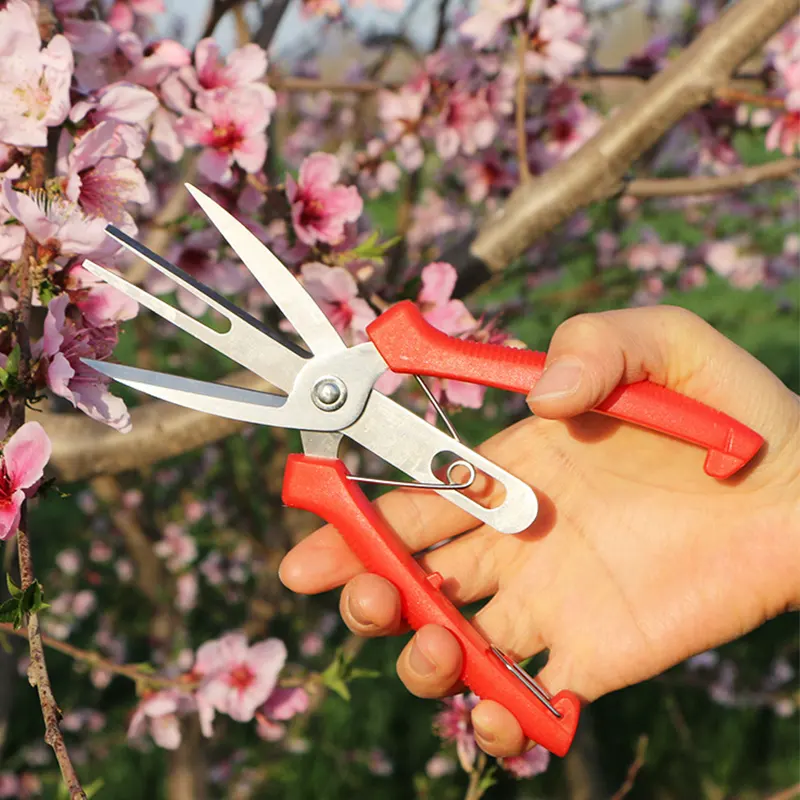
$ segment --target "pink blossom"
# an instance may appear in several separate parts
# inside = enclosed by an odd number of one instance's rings
[[[135,222],[124,206],[128,203],[144,204],[149,201],[149,192],[143,175],[132,159],[124,156],[127,151],[127,141],[120,135],[122,126],[109,120],[102,122],[79,139],[67,158],[66,185],[65,194],[68,199],[79,204],[88,215],[101,217],[123,229],[135,229]]]
[[[455,742],[459,761],[462,767],[466,772],[470,772],[475,761],[477,753],[477,744],[474,737],[474,730],[471,719],[471,711],[478,704],[478,699],[473,693],[463,694],[443,699],[444,709],[437,714],[434,720],[434,730],[444,741]]]
[[[294,687],[292,688],[276,688],[262,707],[256,712],[257,732],[260,737],[268,741],[278,741],[285,735],[286,727],[279,722],[285,721],[308,710],[310,699],[304,687]]]
[[[351,273],[341,267],[330,267],[318,262],[303,264],[301,271],[302,283],[343,337],[347,338],[352,343],[363,342],[367,340],[365,328],[377,316],[366,301],[358,296],[358,286]]]
[[[491,193],[508,191],[514,188],[517,181],[516,177],[502,160],[496,152],[489,150],[468,160],[461,171],[466,187],[467,196],[471,203],[483,203]]]
[[[533,45],[526,53],[525,65],[526,71],[536,74],[544,74],[555,80],[561,80],[573,72],[586,56],[586,43],[590,35],[590,31],[583,13],[577,8],[558,3],[543,10],[537,19],[534,12],[538,4],[534,3],[531,8],[532,22],[538,24]]]
[[[194,278],[222,294],[236,294],[245,288],[246,276],[240,266],[232,261],[216,259],[216,252],[222,239],[215,227],[203,230],[191,232],[182,242],[173,245],[167,255],[169,260]],[[148,291],[160,295],[175,292],[178,303],[188,313],[199,316],[208,310],[208,306],[200,298],[175,284],[172,280],[153,269],[144,281]]]
[[[425,769],[426,775],[433,779],[443,777],[455,771],[456,766],[452,759],[442,754],[435,754],[427,763]]]
[[[136,16],[148,17],[165,12],[165,7],[162,0],[116,0],[108,13],[108,21],[114,29],[121,32],[130,31],[134,26]]]
[[[264,713],[273,720],[285,721],[308,710],[310,701],[308,694],[303,687],[279,688],[274,690],[263,707]]]
[[[482,90],[475,94],[457,87],[447,93],[444,110],[436,121],[435,141],[438,154],[443,159],[448,160],[454,157],[459,151],[467,155],[471,155],[489,146],[497,135],[498,127],[496,117],[488,103],[486,90]]]
[[[42,360],[45,370],[47,384],[54,393],[65,398],[93,419],[103,422],[125,434],[131,430],[130,416],[122,400],[112,395],[108,390],[109,379],[82,363],[83,358],[102,359],[110,355],[116,345],[117,337],[115,326],[93,327],[84,327],[67,317],[68,295],[63,294],[50,301],[44,325],[44,334],[41,340],[34,345],[34,355]]]
[[[592,138],[602,125],[602,118],[582,102],[574,88],[560,85],[549,92],[545,106],[545,113],[543,117],[531,121],[528,128],[539,135],[531,149],[531,156],[541,171],[548,169],[573,154],[587,141]]]
[[[550,753],[545,749],[539,745],[535,745],[524,753],[518,756],[500,759],[501,766],[516,777],[524,779],[533,777],[546,771],[550,760]]]
[[[318,655],[324,650],[324,638],[317,631],[313,631],[304,634],[301,638],[300,643],[300,651],[304,656],[311,657]]]
[[[173,572],[177,572],[194,561],[197,556],[197,547],[194,538],[186,533],[182,527],[176,523],[169,523],[165,526],[162,540],[154,544],[154,551],[160,557],[165,559],[168,569]]]
[[[307,157],[301,164],[297,181],[287,174],[286,193],[291,206],[292,222],[298,239],[310,247],[319,242],[338,246],[345,237],[345,225],[356,221],[362,213],[363,203],[356,188],[337,184],[341,169],[338,159],[330,154],[318,152]]]
[[[627,258],[630,268],[637,271],[652,271],[661,268],[667,272],[675,272],[682,261],[685,253],[685,246],[678,244],[663,244],[654,232],[647,232],[643,238],[644,240],[631,246],[627,252]]]
[[[187,612],[196,607],[199,587],[196,574],[192,572],[184,572],[176,578],[176,592],[175,605],[180,611]]]
[[[69,116],[74,123],[86,118],[92,126],[108,121],[124,124],[144,124],[159,106],[158,97],[150,90],[126,81],[118,81],[100,89],[84,100],[79,101],[72,107]]]
[[[421,273],[422,285],[417,300],[425,320],[440,330],[451,335],[459,335],[475,328],[476,322],[462,301],[451,298],[457,279],[457,273],[453,265],[443,262],[435,262],[424,267]]]
[[[81,557],[79,552],[74,549],[68,549],[58,553],[56,557],[56,563],[63,573],[69,576],[74,576],[79,571],[81,564]]]
[[[751,288],[762,282],[766,273],[766,257],[762,254],[755,252],[748,252],[748,242],[743,239],[732,239],[713,242],[707,245],[704,249],[705,261],[714,272],[728,280],[731,284],[740,288]]]
[[[78,263],[67,271],[65,286],[71,301],[80,311],[85,320],[93,327],[101,327],[110,323],[126,321],[135,317],[138,312],[138,303],[126,295],[95,276]]]
[[[257,172],[263,165],[267,150],[266,128],[275,105],[275,94],[263,84],[252,84],[231,89],[221,88],[198,94],[196,101],[199,111],[190,111],[175,123],[177,131],[187,145],[199,145],[204,148],[198,162],[198,170],[211,181],[219,183],[226,182],[231,178],[233,165],[237,164],[247,173]]]
[[[462,35],[472,40],[476,49],[482,49],[489,45],[497,35],[503,23],[522,14],[525,7],[525,0],[480,0],[479,7],[475,14],[465,20],[458,29]]]
[[[256,709],[266,701],[276,686],[278,676],[286,660],[286,647],[280,639],[271,638],[248,647],[246,638],[243,634],[231,633],[212,643],[206,643],[202,656],[198,650],[198,663],[203,675],[203,682],[197,693],[212,710],[227,714],[237,721],[246,722],[253,719]]]
[[[265,50],[257,44],[249,43],[232,51],[223,62],[220,56],[219,44],[213,38],[204,38],[196,44],[194,56],[194,67],[186,67],[181,70],[181,77],[196,92],[221,88],[231,88],[259,81],[265,74],[267,66],[267,55]]]
[[[132,66],[122,77],[129,82],[147,87],[156,87],[170,75],[191,63],[191,54],[181,43],[170,39],[163,39],[148,45],[146,49],[140,38],[134,32],[126,32],[119,35],[117,39],[118,46]]]
[[[768,150],[779,150],[789,158],[797,151],[800,151],[800,111],[787,111],[776,119],[768,130],[765,140],[765,145]]]
[[[5,540],[15,533],[19,524],[20,510],[23,502],[43,476],[44,468],[51,456],[51,442],[39,422],[26,422],[14,433],[3,449],[0,464],[0,540]]]
[[[27,193],[13,190],[10,179],[3,182],[2,199],[8,212],[18,219],[36,241],[63,255],[92,254],[117,250],[118,246],[105,233],[106,222],[101,218],[89,218],[77,205],[59,196],[50,197],[42,191]]]
[[[164,749],[175,750],[181,743],[181,734],[178,713],[189,710],[194,706],[190,696],[176,689],[168,689],[147,695],[139,704],[129,723],[127,734],[130,739],[137,739],[149,732],[156,744]]]
[[[795,16],[792,20],[780,29],[767,43],[765,47],[768,62],[777,72],[782,72],[789,66],[800,61],[800,16]]]
[[[42,51],[38,25],[31,7],[22,0],[11,0],[0,12],[0,59],[2,66],[0,73],[0,106],[3,110],[0,120],[0,140],[7,144],[23,147],[42,147],[47,145],[47,128],[63,123],[70,108],[69,90],[73,68],[73,54],[68,40],[61,34],[56,34]]]
[[[72,610],[76,617],[80,619],[84,618],[90,614],[96,608],[97,600],[95,593],[90,590],[83,590],[76,593],[72,601]]]

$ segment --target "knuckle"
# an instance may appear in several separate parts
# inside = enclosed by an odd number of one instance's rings
[[[600,339],[607,337],[613,328],[612,324],[608,318],[599,313],[581,313],[569,318],[561,323],[556,329],[553,339],[554,343],[562,341],[568,341],[573,345],[592,345]]]

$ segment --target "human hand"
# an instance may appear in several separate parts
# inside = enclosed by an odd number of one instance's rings
[[[552,694],[568,688],[589,702],[607,693],[654,676],[694,654],[733,640],[800,601],[800,399],[763,365],[693,314],[671,306],[583,315],[567,320],[556,332],[548,352],[547,369],[528,401],[535,415],[490,438],[478,451],[535,487],[540,503],[539,517],[527,531],[514,536],[499,534],[432,492],[398,489],[375,502],[387,522],[414,553],[458,534],[464,534],[420,558],[423,566],[444,576],[443,591],[457,606],[492,598],[471,620],[484,637],[519,661],[549,649],[549,660],[537,678]],[[704,450],[601,415],[581,413],[599,404],[618,384],[648,379],[723,411],[760,433],[767,442],[751,464],[726,482],[710,478],[703,471]],[[382,577],[366,573],[332,525],[316,531],[289,552],[280,567],[281,581],[293,591],[310,595],[343,586],[340,609],[347,626],[362,637],[404,634],[398,591]],[[431,624],[417,631],[400,655],[396,671],[410,692],[421,697],[439,697],[460,692],[461,649],[457,641],[446,629]],[[478,743],[491,756],[515,756],[529,745],[511,712],[491,701],[481,701],[471,713]]]

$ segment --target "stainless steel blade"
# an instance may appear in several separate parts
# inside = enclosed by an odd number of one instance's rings
[[[360,412],[360,407],[343,415],[323,412],[303,393],[294,391],[287,397],[259,391],[192,379],[124,365],[85,358],[81,360],[91,368],[122,384],[151,396],[197,411],[248,423],[311,431],[338,431],[344,418],[346,425]]]
[[[83,266],[90,272],[152,311],[211,347],[217,350],[287,393],[292,389],[295,378],[309,359],[302,356],[302,351],[277,339],[269,330],[222,298],[209,290],[194,292],[192,285],[181,279],[178,283],[196,294],[225,317],[230,323],[230,329],[224,333],[217,332],[185,313],[89,260],[84,260]],[[173,279],[176,267],[166,268],[159,257],[134,242],[120,241]]]
[[[302,285],[270,250],[242,223],[197,188],[187,183],[186,187],[206,214],[309,347],[315,355],[331,354],[345,350],[346,346],[333,325]]]
[[[430,483],[439,481],[433,470],[434,459],[441,453],[450,453],[469,462],[478,470],[487,474],[504,486],[506,494],[501,504],[494,508],[485,508],[459,491],[450,489],[436,490],[440,495],[473,516],[504,534],[520,533],[531,525],[538,515],[538,501],[535,493],[529,485],[387,397],[373,390],[362,415],[351,425],[340,432],[421,483]]]

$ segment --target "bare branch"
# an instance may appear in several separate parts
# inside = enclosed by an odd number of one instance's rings
[[[152,464],[190,451],[233,434],[245,427],[243,423],[188,410],[163,401],[153,401],[132,410],[132,431],[126,435],[103,426],[79,413],[60,414],[44,413],[37,417],[49,435],[53,446],[50,466],[60,480],[67,482],[80,480],[99,475],[111,475]],[[276,392],[275,388],[248,372],[240,371],[229,376],[221,382],[248,388]]]
[[[711,194],[748,187],[764,181],[787,178],[800,170],[800,158],[786,158],[755,166],[747,167],[727,175],[717,176],[662,179],[638,179],[630,182],[625,191],[626,195],[640,198]]]
[[[264,9],[260,26],[253,38],[254,42],[266,50],[268,50],[276,33],[282,19],[290,3],[290,0],[272,0],[272,2]]]
[[[45,728],[44,740],[53,750],[71,800],[87,800],[71,760],[59,725],[61,713],[51,687],[40,630],[38,613],[34,612],[27,614],[27,631],[30,655],[28,670],[28,682],[37,689]],[[14,316],[14,329],[20,352],[18,379],[22,389],[19,396],[12,398],[10,420],[8,433],[12,435],[25,423],[28,386],[31,374],[31,352],[29,336],[30,316],[34,277],[36,245],[30,233],[26,233],[20,260],[16,266],[19,287],[17,307]],[[35,582],[28,529],[27,501],[22,506],[16,535],[21,587],[23,592]],[[47,148],[37,148],[32,151],[29,184],[32,189],[40,189],[44,184],[46,176]]]
[[[642,735],[638,740],[635,759],[628,768],[626,778],[619,790],[611,797],[611,800],[621,800],[628,795],[634,785],[636,777],[645,763],[648,741],[647,735]]]
[[[499,272],[527,249],[542,235],[570,217],[579,208],[612,195],[620,189],[623,177],[630,164],[663,136],[665,132],[688,113],[712,99],[715,90],[727,84],[733,71],[796,13],[797,0],[741,0],[727,8],[717,21],[709,25],[681,55],[648,83],[646,92],[624,104],[599,132],[572,156],[536,179],[518,187],[500,210],[488,218],[470,249],[472,255],[485,264],[491,272]]]
[[[42,643],[49,648],[62,653],[77,661],[89,665],[90,667],[126,677],[135,682],[154,689],[163,688],[181,688],[189,691],[194,685],[189,681],[180,679],[164,678],[145,672],[133,665],[111,662],[96,652],[81,649],[55,638],[42,634],[41,639]],[[23,629],[15,629],[11,623],[0,623],[0,629],[4,633],[28,639],[30,632]]]

